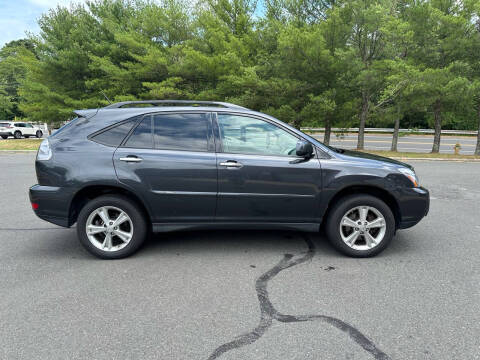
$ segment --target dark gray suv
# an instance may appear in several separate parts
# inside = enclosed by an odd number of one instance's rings
[[[397,230],[415,225],[429,212],[429,192],[419,185],[415,172],[410,165],[382,157],[328,147],[296,129],[272,117],[228,103],[192,101],[138,101],[113,104],[101,109],[75,111],[78,117],[43,141],[37,154],[36,169],[38,184],[30,187],[30,197],[33,209],[40,218],[64,227],[77,223],[78,237],[87,250],[102,258],[121,258],[134,253],[142,244],[149,233],[189,229],[279,229],[317,232],[323,226],[330,242],[341,252],[350,256],[363,257],[376,255],[387,246]]]

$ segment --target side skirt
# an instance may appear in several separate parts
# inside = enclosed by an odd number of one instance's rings
[[[321,224],[315,223],[264,223],[220,222],[211,222],[209,223],[156,223],[152,224],[153,232],[167,232],[183,230],[201,230],[218,229],[251,230],[292,230],[308,232],[318,232]]]

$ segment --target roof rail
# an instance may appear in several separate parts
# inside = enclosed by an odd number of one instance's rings
[[[211,106],[219,106],[227,108],[238,109],[243,109],[247,110],[248,109],[241,106],[225,102],[205,101],[183,100],[144,100],[142,101],[128,101],[120,102],[108,105],[103,109],[116,109],[126,107],[129,105],[144,104],[156,106],[160,106],[164,105],[167,106],[170,104],[190,106],[198,105]]]

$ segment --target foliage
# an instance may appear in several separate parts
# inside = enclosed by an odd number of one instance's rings
[[[133,99],[188,99],[229,101],[273,115],[296,126],[346,127],[351,126],[392,126],[398,118],[403,127],[438,127],[476,129],[479,123],[480,89],[480,33],[478,0],[418,0],[206,0],[192,3],[186,0],[92,0],[83,5],[53,8],[39,19],[40,34],[7,44],[0,50],[0,118],[19,116],[44,122],[59,123],[71,117],[73,109],[99,107],[108,104],[104,94],[113,101]]]

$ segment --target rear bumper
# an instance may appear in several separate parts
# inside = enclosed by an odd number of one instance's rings
[[[415,225],[419,222],[428,214],[430,205],[430,200],[429,191],[421,186],[416,188],[410,188],[402,189],[402,201],[399,203],[401,216],[401,220],[398,227],[401,229],[409,228]]]
[[[47,221],[60,226],[67,227],[71,226],[69,219],[69,213],[70,201],[73,191],[67,188],[48,186],[35,185],[30,188],[29,193],[30,200],[32,204],[36,204],[37,209],[34,209],[35,214],[40,218]]]
[[[0,132],[0,136],[13,136],[13,133],[11,132]]]

